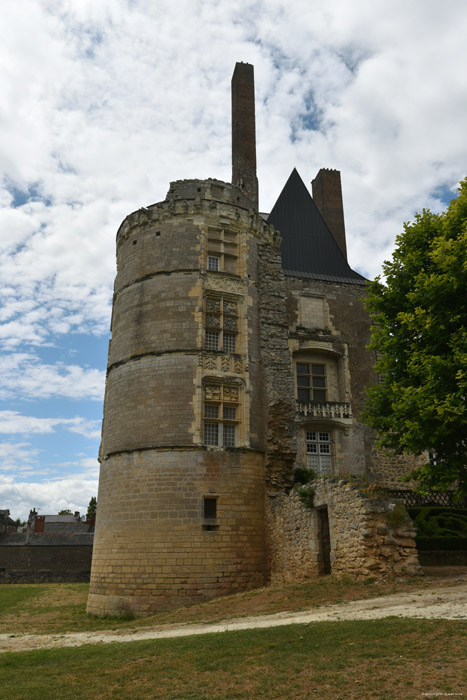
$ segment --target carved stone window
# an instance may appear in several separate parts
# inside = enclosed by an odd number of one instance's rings
[[[326,365],[322,364],[302,363],[297,363],[296,368],[297,390],[297,395],[299,403],[305,403],[316,402],[323,403],[327,401],[326,380]]]
[[[208,270],[213,271],[219,271],[220,269],[220,256],[210,255],[208,257]]]
[[[237,274],[238,249],[236,232],[228,229],[223,229],[209,228],[207,240],[207,269],[211,271],[217,271]]]
[[[330,475],[332,472],[332,448],[331,433],[327,431],[306,431],[306,449],[307,467],[313,470],[320,475]]]
[[[236,301],[232,301],[222,296],[207,296],[205,302],[205,348],[208,350],[221,350],[227,353],[235,353],[237,350],[238,314]]]
[[[237,428],[239,421],[239,387],[226,384],[213,384],[205,385],[204,396],[204,445],[227,447],[234,447],[237,443]]]

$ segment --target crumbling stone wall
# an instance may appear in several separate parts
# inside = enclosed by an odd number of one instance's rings
[[[415,531],[408,516],[399,518],[391,517],[397,503],[386,498],[370,498],[361,493],[357,486],[344,480],[326,479],[313,482],[315,494],[313,508],[307,508],[301,501],[295,488],[289,493],[276,494],[268,500],[267,519],[270,536],[270,577],[273,582],[315,578],[319,575],[322,553],[318,533],[318,508],[327,508],[329,521],[331,574],[349,574],[358,579],[421,574],[415,543]]]
[[[279,241],[274,245],[258,245],[260,335],[263,376],[263,389],[267,413],[266,470],[267,490],[279,490],[290,487],[296,451],[295,428],[296,407],[294,397],[294,388],[288,341],[288,330],[284,274],[282,268]]]
[[[315,490],[314,507],[327,506],[328,510],[331,545],[331,565],[333,574],[348,573],[358,578],[374,577],[378,578],[397,575],[415,575],[421,573],[415,543],[415,530],[408,515],[405,520],[399,523],[391,524],[391,515],[397,503],[390,499],[381,497],[369,498],[362,494],[356,485],[337,479],[314,481]]]
[[[318,555],[318,543],[316,533],[316,513],[314,509],[305,508],[298,495],[297,490],[293,489],[290,493],[272,493],[268,494],[266,513],[269,538],[270,566],[270,583],[284,583],[292,581],[298,581],[308,578],[314,579],[319,576]]]
[[[404,477],[424,462],[423,458],[413,456],[406,454],[398,455],[390,450],[374,447],[370,458],[369,469],[369,479],[375,483],[382,487],[396,489],[410,489],[414,487],[416,483],[403,481]]]

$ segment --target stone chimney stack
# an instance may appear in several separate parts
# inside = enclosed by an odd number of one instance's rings
[[[251,201],[255,209],[258,210],[258,182],[256,172],[256,150],[255,117],[254,74],[253,65],[246,63],[236,63],[231,85],[232,103],[232,184],[242,189],[244,193]]]
[[[346,240],[341,183],[340,171],[329,169],[320,169],[316,177],[312,182],[312,191],[313,199],[332,234],[345,258],[347,259]]]

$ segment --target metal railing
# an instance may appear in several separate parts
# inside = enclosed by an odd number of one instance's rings
[[[460,508],[467,509],[467,500],[459,501],[455,501],[453,498],[454,492],[448,492],[443,493],[439,492],[435,492],[425,495],[421,495],[411,490],[397,489],[385,489],[386,493],[391,497],[403,500],[406,507],[435,506],[455,507]]]

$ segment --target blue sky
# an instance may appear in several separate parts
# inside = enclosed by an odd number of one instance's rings
[[[230,180],[230,80],[236,60],[255,64],[258,167],[261,211],[269,211],[294,166],[308,184],[322,166],[341,170],[350,263],[365,276],[374,277],[389,256],[402,225],[425,207],[439,212],[455,194],[458,181],[466,176],[467,52],[467,6],[464,0],[418,0],[354,1],[282,0],[178,0],[15,0],[0,9],[0,118],[0,347],[2,354],[0,381],[0,508],[9,508],[13,517],[26,517],[31,507],[50,514],[66,507],[84,512],[91,497],[97,493],[99,439],[115,260],[115,234],[123,218],[130,212],[164,198],[171,180],[195,177]]]

